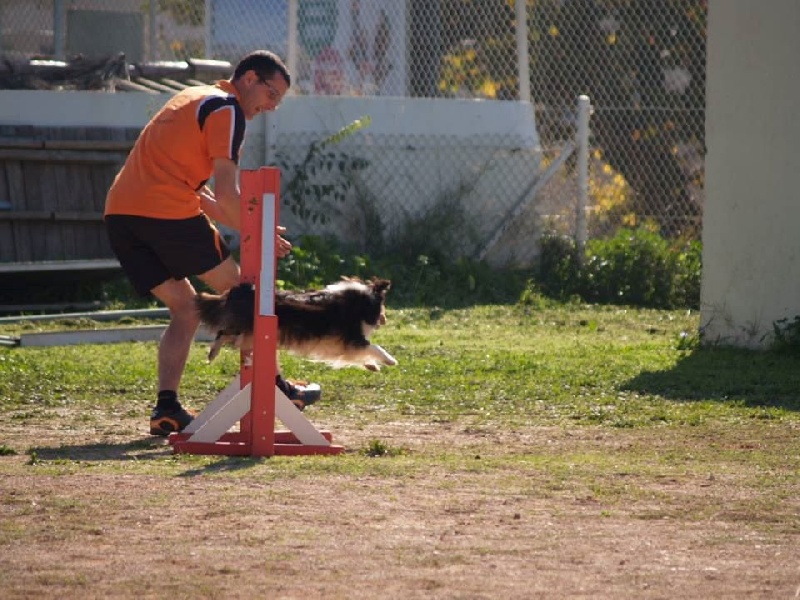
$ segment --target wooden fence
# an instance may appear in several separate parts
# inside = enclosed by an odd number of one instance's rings
[[[107,190],[139,133],[139,129],[115,129],[90,127],[51,128],[0,125],[0,265],[7,270],[17,264],[63,261],[88,261],[113,259],[102,221],[102,214]]]

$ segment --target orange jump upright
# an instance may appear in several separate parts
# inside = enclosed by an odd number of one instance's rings
[[[274,302],[277,264],[276,247],[276,229],[279,213],[280,172],[277,168],[264,167],[254,171],[241,171],[240,178],[242,203],[241,234],[241,281],[255,285],[254,344],[252,353],[241,353],[239,375],[205,408],[183,432],[171,434],[169,440],[175,453],[250,456],[337,454],[343,451],[343,446],[332,445],[330,432],[317,430],[276,385],[278,325]],[[289,431],[275,431],[275,418],[282,421]],[[238,431],[229,431],[239,421]]]

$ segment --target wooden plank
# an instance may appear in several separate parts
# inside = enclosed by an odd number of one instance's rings
[[[120,268],[119,262],[115,259],[109,258],[107,259],[58,260],[27,261],[9,262],[0,262],[0,273],[10,273],[60,271],[76,270],[77,271],[93,270],[116,269]]]
[[[114,83],[115,88],[120,90],[129,91],[143,92],[155,95],[158,95],[160,92],[144,85],[139,84],[133,81],[120,80],[116,80]]]
[[[22,163],[22,173],[25,184],[27,206],[29,210],[35,211],[52,210],[45,202],[41,185],[42,181],[42,170],[40,164],[32,163]],[[57,256],[48,253],[49,242],[48,238],[51,229],[47,224],[40,221],[32,221],[28,223],[30,237],[29,242],[32,261],[52,259]]]
[[[93,192],[84,198],[87,202],[87,208],[93,208],[102,214],[104,210],[107,193],[118,171],[116,166],[107,165],[102,167],[95,166],[89,175]],[[86,232],[87,245],[89,242],[91,246],[90,255],[94,257],[109,257],[113,256],[104,223],[91,224],[91,232]]]
[[[22,171],[22,163],[15,161],[5,162],[5,169],[8,188],[8,195],[15,207],[23,210],[27,209],[27,198]],[[30,223],[12,223],[14,246],[14,256],[17,261],[28,261],[32,260],[32,251],[30,237]]]
[[[61,150],[94,151],[108,151],[118,153],[126,153],[130,151],[134,143],[127,140],[117,140],[103,139],[101,140],[46,140],[44,143],[44,149]]]
[[[98,211],[72,211],[50,210],[39,210],[37,211],[0,211],[0,222],[17,221],[40,221],[44,220],[49,221],[90,221],[92,222],[101,221],[103,217],[103,213]]]
[[[0,139],[0,148],[31,149],[42,149],[46,146],[44,140],[32,138],[22,138],[1,136]]]
[[[51,180],[53,199],[55,206],[53,213],[53,220],[58,222],[57,227],[61,238],[63,253],[60,258],[69,259],[82,258],[78,251],[80,241],[77,221],[83,219],[67,218],[61,218],[62,216],[71,217],[77,217],[82,216],[76,205],[75,195],[69,184],[68,174],[72,165],[60,163],[49,163],[48,169]]]
[[[11,200],[15,208],[22,209],[27,208],[26,193],[22,171],[22,164],[17,161],[10,161],[5,164],[5,171],[8,195],[7,198]]]
[[[133,140],[128,139],[123,135],[118,135],[119,131],[115,129],[100,132],[100,139],[64,139],[65,134],[80,135],[80,132],[87,128],[70,129],[50,127],[38,129],[36,137],[24,137],[0,135],[0,148],[7,149],[17,149],[40,150],[50,149],[56,150],[98,151],[127,152],[133,147]]]
[[[13,223],[3,219],[3,215],[8,211],[0,210],[0,260],[7,261],[16,259]],[[0,164],[0,201],[4,206],[7,204],[13,206],[9,192],[5,165]]]
[[[162,92],[173,94],[177,93],[178,90],[168,86],[146,78],[142,77],[136,77],[134,81],[140,84],[148,87],[157,91]]]
[[[38,150],[24,149],[6,149],[0,148],[0,160],[5,161],[50,162],[89,163],[118,164],[124,161],[128,152],[118,151],[99,151],[42,149]]]
[[[182,90],[187,88],[191,86],[186,84],[172,79],[167,78],[163,78],[161,80],[164,84],[174,88],[178,90]]]
[[[37,179],[41,198],[41,204],[44,209],[56,212],[60,209],[60,196],[65,193],[69,193],[69,190],[59,189],[55,178],[54,163],[49,162],[32,163],[25,167],[38,173]],[[53,221],[47,228],[47,233],[44,238],[45,242],[45,255],[41,258],[71,258],[65,244],[63,228],[60,223]],[[45,128],[45,138],[56,137],[64,133],[56,128]]]

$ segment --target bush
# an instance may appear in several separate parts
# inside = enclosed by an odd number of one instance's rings
[[[577,294],[586,302],[630,305],[666,309],[682,307],[693,308],[699,307],[701,267],[701,247],[699,242],[672,243],[647,228],[619,230],[612,238],[591,240],[587,243],[582,264],[574,241],[566,237],[549,235],[542,238],[540,259],[534,283],[543,294],[563,300]]]

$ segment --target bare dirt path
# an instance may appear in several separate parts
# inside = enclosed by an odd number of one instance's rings
[[[780,447],[796,447],[796,432],[778,428],[755,442],[721,439],[731,457],[712,470],[691,461],[692,446],[708,443],[685,432],[532,429],[510,432],[392,422],[363,429],[353,422],[330,425],[347,448],[362,448],[376,438],[405,453],[372,459],[352,452],[342,457],[202,460],[173,457],[167,447],[135,435],[134,421],[117,437],[43,426],[19,432],[8,422],[0,422],[0,440],[10,447],[23,448],[36,438],[36,455],[0,456],[0,598],[59,598],[484,599],[509,598],[795,598],[800,588],[799,495],[773,481],[782,474],[735,469],[740,452],[781,452]],[[752,484],[762,476],[776,485],[764,493]]]

